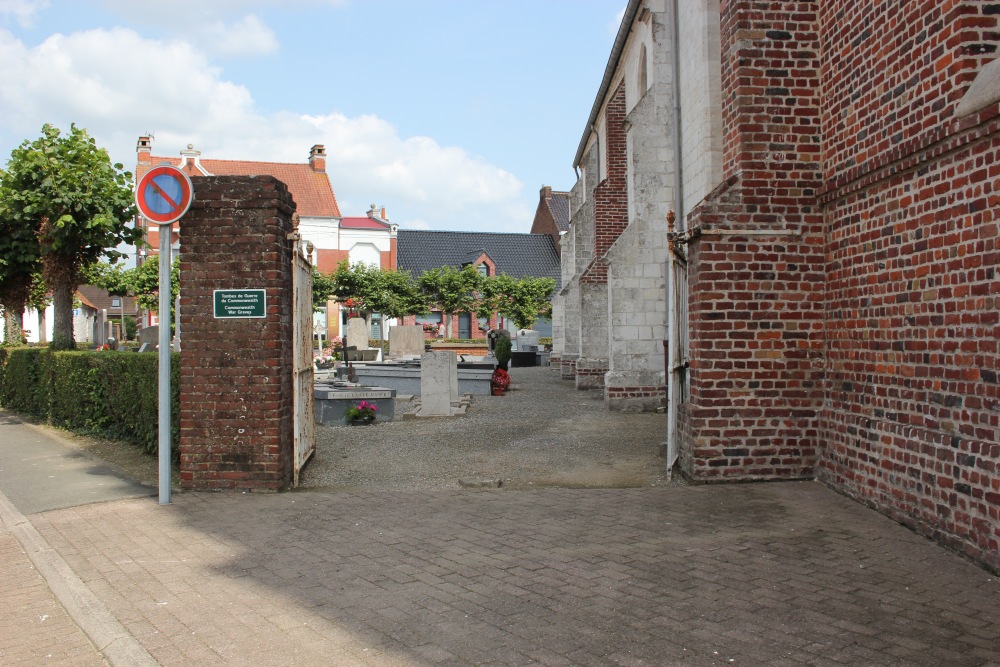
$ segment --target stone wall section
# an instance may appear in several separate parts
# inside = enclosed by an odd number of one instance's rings
[[[630,45],[626,53],[626,69],[637,69],[628,65],[636,57],[646,57],[648,88],[634,102],[626,117],[627,190],[629,206],[628,225],[605,255],[608,269],[610,364],[604,378],[605,402],[610,409],[632,411],[652,411],[665,405],[664,341],[666,329],[665,268],[667,230],[666,216],[674,197],[673,151],[671,125],[671,96],[669,32],[663,12],[653,12],[643,24],[642,39]]]
[[[280,490],[291,482],[293,461],[292,322],[292,259],[290,234],[295,205],[285,185],[272,177],[203,177],[195,181],[195,200],[185,218],[181,250],[181,329],[183,333],[180,382],[180,475],[183,488],[199,490]],[[258,319],[215,319],[213,293],[216,289],[264,289],[266,293],[266,317]]]

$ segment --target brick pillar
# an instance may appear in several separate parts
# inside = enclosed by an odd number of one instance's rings
[[[721,9],[723,110],[725,133],[725,181],[689,216],[688,225],[693,234],[688,257],[691,396],[678,412],[681,430],[680,463],[687,474],[698,479],[785,479],[813,477],[818,445],[818,422],[823,396],[825,227],[816,193],[822,185],[820,158],[820,55],[815,4],[787,1],[729,0]]]
[[[183,488],[203,490],[277,490],[288,485],[292,476],[293,434],[292,350],[292,258],[288,238],[295,206],[285,184],[271,177],[226,177],[194,178],[195,200],[184,219],[181,252],[181,282],[180,475]],[[213,290],[244,290],[265,289],[266,305],[264,318],[215,318]]]

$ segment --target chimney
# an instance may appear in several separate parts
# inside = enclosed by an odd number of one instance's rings
[[[383,205],[381,208],[381,213],[380,217],[383,221],[388,222],[388,220],[386,212],[386,209]]]
[[[540,198],[547,202],[551,200],[552,196],[552,186],[542,186],[540,193]]]
[[[140,163],[149,163],[151,160],[151,145],[152,137],[148,135],[145,135],[138,138],[136,150],[138,155],[137,160]]]
[[[325,146],[317,144],[311,148],[309,162],[314,172],[321,173],[325,173],[326,169],[326,157]]]

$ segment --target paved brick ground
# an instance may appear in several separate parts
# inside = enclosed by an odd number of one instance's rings
[[[0,664],[6,667],[17,666],[44,665],[74,667],[104,667],[106,663],[88,638],[75,624],[57,600],[40,574],[34,570],[29,559],[16,539],[0,523],[0,639]]]
[[[167,508],[147,499],[129,499],[34,515],[31,522],[136,638],[163,665],[930,665],[1000,665],[1000,582],[987,572],[814,482],[654,489],[352,493],[299,492],[275,495],[179,494]]]

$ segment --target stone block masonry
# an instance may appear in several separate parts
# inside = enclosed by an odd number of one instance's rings
[[[292,317],[292,251],[288,235],[292,230],[295,205],[285,185],[273,177],[204,177],[195,180],[195,201],[185,218],[181,250],[181,329],[183,333],[180,386],[180,474],[182,486],[186,489],[276,491],[291,483],[293,462]],[[267,309],[263,318],[215,318],[212,293],[218,290],[264,289]]]

